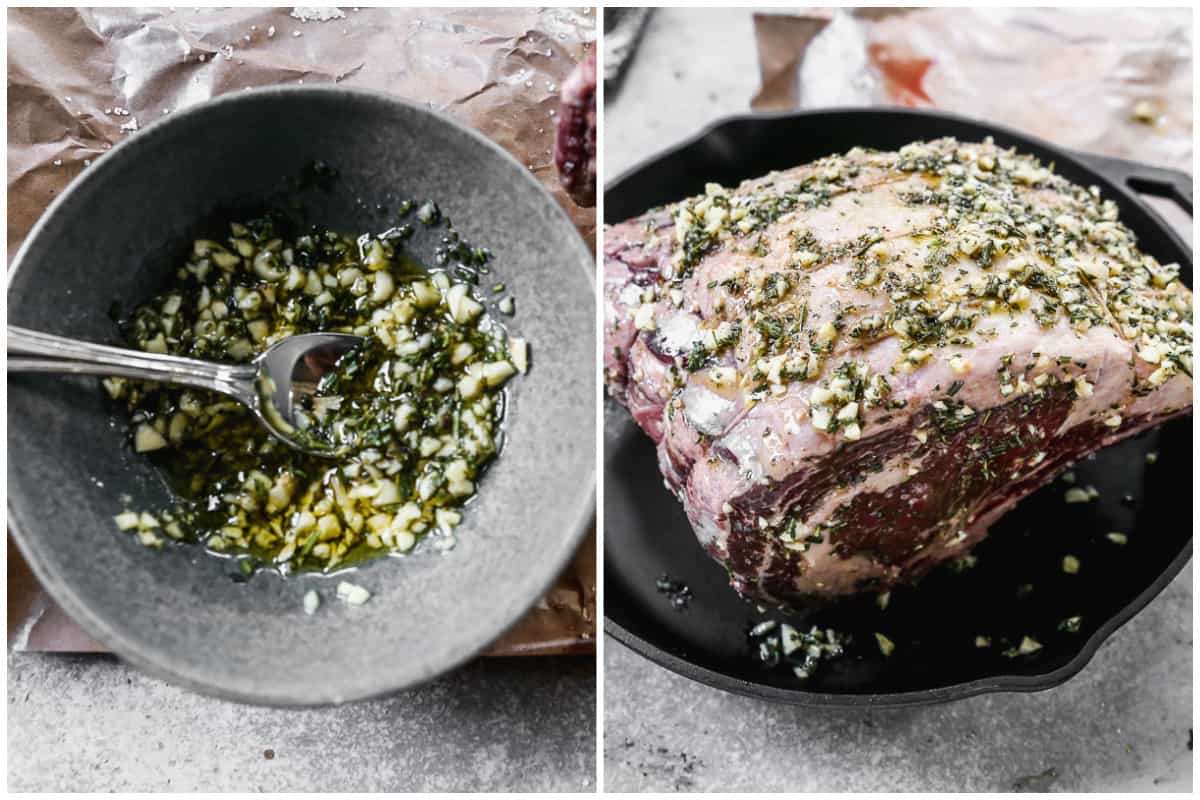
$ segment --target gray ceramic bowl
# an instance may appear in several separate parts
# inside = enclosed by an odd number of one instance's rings
[[[245,701],[284,705],[335,703],[420,684],[478,653],[526,613],[570,558],[594,512],[595,392],[593,257],[566,215],[520,164],[483,137],[441,116],[386,96],[342,89],[302,87],[238,93],[170,116],[129,138],[82,174],[40,220],[12,265],[8,290],[10,323],[101,342],[118,341],[107,312],[112,301],[139,302],[163,286],[196,234],[254,208],[314,159],[323,159],[341,172],[331,191],[304,194],[310,220],[349,232],[381,230],[394,223],[376,204],[395,209],[402,198],[434,198],[466,239],[493,250],[495,279],[507,283],[518,303],[510,328],[530,341],[531,372],[510,383],[506,449],[486,475],[450,553],[376,559],[352,576],[374,596],[361,608],[334,599],[335,577],[257,574],[247,582],[232,581],[229,563],[186,544],[151,552],[114,528],[124,492],[138,508],[162,506],[170,497],[158,473],[124,444],[125,423],[108,409],[96,379],[10,374],[8,385],[8,502],[10,527],[39,579],[70,615],[115,652],[148,672],[204,692]],[[320,590],[324,603],[311,618],[302,611],[302,595],[311,587]],[[434,232],[425,230],[412,240],[418,253],[432,253]]]

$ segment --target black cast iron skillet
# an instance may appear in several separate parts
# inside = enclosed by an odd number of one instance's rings
[[[651,442],[616,403],[608,400],[605,429],[605,630],[619,641],[675,672],[721,689],[786,702],[811,705],[894,706],[939,702],[995,691],[1035,691],[1058,685],[1080,671],[1108,636],[1147,605],[1187,563],[1191,554],[1191,418],[1179,419],[1097,454],[1074,468],[1077,483],[1095,485],[1101,496],[1090,504],[1064,504],[1065,481],[1058,480],[1021,502],[976,550],[977,566],[961,573],[942,568],[916,587],[894,590],[886,611],[866,597],[795,615],[757,609],[734,595],[723,569],[701,550],[678,502],[664,489]],[[612,224],[701,191],[709,180],[726,185],[860,146],[891,150],[913,141],[948,136],[977,141],[986,136],[1055,164],[1055,170],[1079,185],[1094,185],[1120,205],[1120,219],[1136,233],[1142,248],[1164,263],[1179,262],[1185,281],[1191,286],[1192,256],[1186,244],[1135,192],[1168,197],[1192,213],[1192,180],[1185,174],[1120,160],[1070,152],[1012,130],[946,114],[912,110],[836,109],[730,118],[625,172],[605,188],[605,221]],[[785,620],[805,630],[815,623],[853,635],[845,657],[824,663],[813,677],[801,683],[786,667],[765,668],[755,657],[746,634],[751,625],[766,619]],[[662,573],[689,585],[692,600],[681,611],[655,585]],[[1031,655],[1004,657],[1026,635],[1039,641],[1043,649]],[[896,645],[890,658],[882,656],[873,633],[882,632]],[[1083,567],[1074,576],[1062,572],[1063,556],[1078,556]],[[1063,620],[1080,616],[1078,632],[1058,630]],[[1129,543],[1121,547],[1105,538],[1108,532],[1126,533]],[[976,636],[989,637],[990,647],[975,647]]]

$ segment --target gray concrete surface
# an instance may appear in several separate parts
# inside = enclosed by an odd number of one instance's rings
[[[482,659],[425,687],[378,700],[331,709],[295,710],[254,708],[202,697],[149,678],[111,657],[8,654],[8,790],[13,791],[530,791],[591,791],[595,785],[595,687],[593,658]]]
[[[707,124],[723,115],[750,111],[749,103],[758,86],[758,70],[751,11],[736,9],[674,9],[658,9],[649,18],[642,42],[630,62],[617,95],[605,98],[603,144],[605,180],[615,177],[638,160],[694,134]]]
[[[1129,791],[1192,790],[1192,569],[1190,565],[1156,601],[1109,640],[1082,674],[1058,689],[1031,695],[993,695],[937,707],[889,711],[838,711],[777,706],[720,692],[672,674],[608,639],[605,658],[605,789],[612,791]],[[750,11],[745,10],[668,10],[656,12],[619,94],[605,108],[605,170],[612,176],[653,152],[690,135],[718,116],[746,111],[759,82]]]

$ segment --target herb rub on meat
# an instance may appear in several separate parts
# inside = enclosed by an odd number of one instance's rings
[[[1097,189],[1075,186],[1032,158],[982,143],[940,139],[885,153],[860,149],[750,181],[732,189],[710,184],[704,194],[605,229],[605,375],[608,388],[655,442],[666,485],[680,498],[703,547],[729,570],[734,589],[755,600],[788,604],[909,582],[940,562],[961,556],[986,535],[989,524],[1075,459],[1191,409],[1191,291],[1180,282],[1179,267],[1144,254]]]

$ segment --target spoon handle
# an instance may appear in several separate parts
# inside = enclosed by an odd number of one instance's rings
[[[253,405],[256,399],[254,387],[257,369],[254,365],[230,365],[113,347],[68,338],[8,325],[7,332],[7,354],[7,368],[8,372],[49,372],[111,376],[184,385],[221,392]]]

